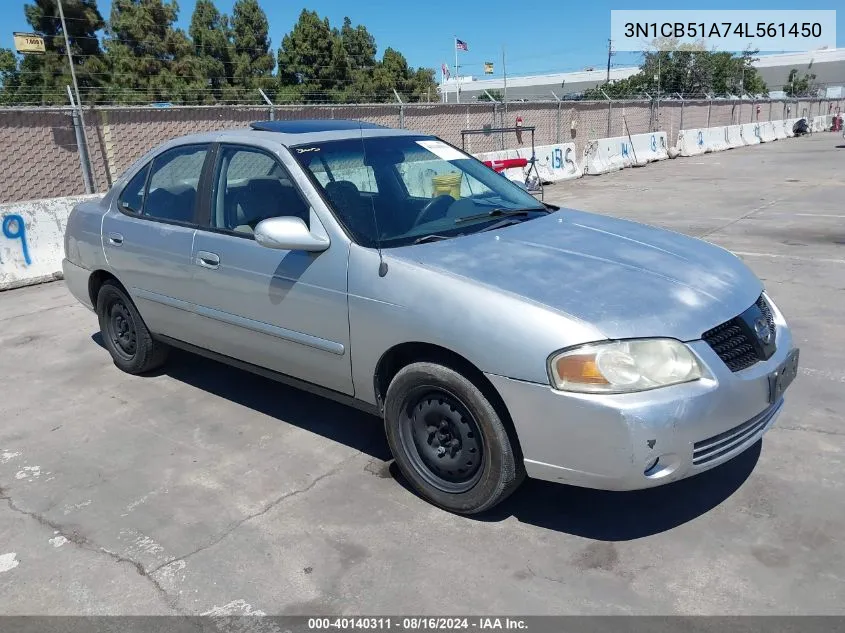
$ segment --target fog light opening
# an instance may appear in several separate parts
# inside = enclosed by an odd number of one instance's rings
[[[644,476],[651,480],[662,479],[671,475],[677,470],[681,462],[680,458],[677,454],[667,453],[659,456],[655,459],[648,462],[643,472]]]

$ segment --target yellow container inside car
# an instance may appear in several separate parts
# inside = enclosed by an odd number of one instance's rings
[[[444,194],[449,195],[456,199],[460,199],[461,195],[461,187],[462,175],[459,171],[446,174],[438,175],[432,177],[433,193],[433,197]]]

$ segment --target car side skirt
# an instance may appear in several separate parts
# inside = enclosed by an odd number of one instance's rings
[[[335,391],[307,381],[303,380],[206,349],[163,335],[154,335],[155,339],[173,347],[229,365],[275,381],[337,402],[344,405],[352,407],[380,418],[383,417],[381,409],[375,405],[361,400],[349,395]]]

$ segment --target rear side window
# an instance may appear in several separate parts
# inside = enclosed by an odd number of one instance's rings
[[[146,181],[150,166],[148,163],[129,182],[120,195],[118,203],[120,208],[125,211],[131,213],[140,214],[143,208]]]
[[[208,148],[204,145],[179,147],[166,151],[155,158],[152,164],[147,191],[143,206],[142,215],[158,219],[189,223],[193,222],[194,212],[200,179]]]

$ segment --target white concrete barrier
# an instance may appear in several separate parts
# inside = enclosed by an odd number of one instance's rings
[[[776,140],[783,140],[787,138],[785,127],[785,120],[776,120],[771,122],[772,126],[773,126],[774,136]]]
[[[823,115],[819,116],[813,117],[811,125],[811,131],[816,132],[829,131],[832,125],[833,115]]]
[[[539,146],[534,149],[537,162],[537,171],[544,182],[556,182],[578,178],[583,175],[583,170],[577,160],[576,149],[574,143]],[[530,160],[532,155],[531,148],[520,148],[516,150],[518,157]],[[526,166],[522,171],[527,174],[530,166]]]
[[[790,138],[795,136],[793,129],[794,125],[801,119],[799,118],[793,118],[784,120],[784,126],[785,132],[787,137]]]
[[[741,133],[741,125],[732,125],[724,127],[725,133],[726,146],[730,149],[732,149],[745,146]]]
[[[771,121],[759,122],[759,135],[761,142],[772,142],[776,140],[775,130],[773,125]]]
[[[637,165],[642,165],[655,161],[668,159],[668,146],[665,132],[654,132],[645,134],[601,139],[590,141],[585,148],[583,169],[584,174],[597,175]]]
[[[741,131],[741,135],[745,145],[753,145],[761,143],[760,131],[759,126],[757,123],[740,124]]]
[[[727,133],[725,127],[712,127],[710,128],[704,128],[681,130],[678,137],[678,149],[681,156],[694,156],[712,152],[721,151],[732,148],[727,140]]]
[[[578,178],[583,175],[583,171],[577,160],[575,145],[572,142],[552,145],[536,146],[534,151],[537,161],[536,166],[539,177],[546,183],[551,183]],[[480,160],[485,161],[519,158],[531,159],[532,151],[530,147],[524,147],[515,149],[483,153],[475,156]],[[523,168],[511,168],[500,172],[509,179],[524,182],[526,177],[529,173],[530,165]]]
[[[96,195],[37,200],[0,205],[0,291],[62,278],[62,261],[64,254],[64,234],[68,217],[73,207],[81,201],[100,197]]]

